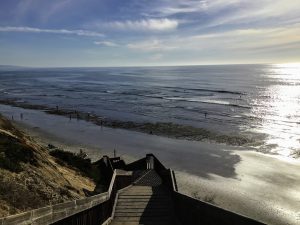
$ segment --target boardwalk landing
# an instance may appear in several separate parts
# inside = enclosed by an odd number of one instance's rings
[[[109,223],[112,225],[179,225],[177,219],[184,225],[196,225],[200,224],[221,225],[265,225],[265,224],[243,216],[195,199],[178,192],[174,171],[168,169],[152,154],[148,154],[143,158],[128,164],[126,164],[120,157],[110,158],[105,156],[97,163],[104,175],[111,180],[107,192],[82,199],[67,202],[45,207],[0,219],[0,225],[30,224],[43,225],[106,225]]]
[[[111,225],[137,225],[141,224],[146,225],[178,225],[178,223],[175,219],[172,200],[169,192],[165,188],[162,184],[161,178],[159,176],[154,170],[147,170],[140,178],[135,181],[133,185],[126,189],[120,192],[118,197],[113,222],[112,220]]]

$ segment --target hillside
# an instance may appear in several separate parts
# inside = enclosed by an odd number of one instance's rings
[[[18,130],[6,119],[0,115],[0,217],[18,213],[51,204],[54,204],[70,200],[81,198],[85,196],[85,190],[89,191],[93,191],[95,187],[95,183],[89,178],[83,175],[79,170],[65,164],[61,163],[50,155],[48,150],[40,146],[27,136]]]

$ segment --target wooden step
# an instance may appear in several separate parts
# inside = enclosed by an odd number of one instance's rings
[[[131,216],[133,217],[127,216],[123,216],[125,217],[117,217],[112,220],[115,221],[119,221],[138,222],[142,223],[142,222],[146,223],[147,222],[152,222],[150,223],[158,222],[169,223],[170,219],[168,216],[162,216],[156,217],[154,218],[150,216],[148,217],[137,217]]]
[[[154,211],[150,211],[136,212],[115,212],[115,218],[122,217],[149,217],[153,218],[158,217],[169,215],[169,211],[167,210],[158,210]]]
[[[165,187],[161,185],[161,179],[155,171],[147,171],[139,180],[138,178],[136,184],[127,189],[119,193],[113,218],[112,225],[173,225],[178,224],[172,222],[174,219],[174,214],[172,208],[172,200],[170,194],[166,191]]]
[[[127,213],[138,212],[144,212],[145,210],[144,208],[118,208],[114,211],[117,212]],[[165,208],[167,207],[163,208],[151,208],[146,210],[148,211],[154,212],[156,211],[168,213],[169,212],[169,208]]]
[[[170,223],[158,222],[146,222],[148,223],[142,222],[144,223],[137,221],[136,222],[130,221],[111,221],[113,222],[109,225],[170,225]]]
[[[155,200],[157,201],[166,199],[170,199],[170,197],[165,195],[166,196],[162,195],[151,195],[153,196],[145,195],[135,195],[131,196],[119,196],[118,200],[136,199],[142,199]]]

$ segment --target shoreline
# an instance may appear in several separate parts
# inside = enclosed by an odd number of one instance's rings
[[[26,109],[41,110],[49,114],[64,116],[72,120],[82,120],[86,121],[91,122],[99,126],[103,126],[113,128],[117,128],[124,129],[132,131],[136,131],[148,134],[160,136],[182,140],[197,141],[204,141],[230,145],[237,146],[248,146],[246,147],[255,146],[261,144],[262,140],[256,140],[253,138],[249,138],[245,136],[240,136],[228,134],[220,133],[203,128],[196,127],[188,125],[178,124],[173,123],[169,122],[158,122],[154,123],[148,122],[143,122],[125,121],[107,118],[100,115],[62,108],[51,107],[47,106],[39,105],[34,105],[23,102],[18,102],[18,100],[0,100],[0,104],[23,108]]]
[[[246,148],[228,146],[218,144],[174,139],[132,131],[97,126],[93,123],[80,120],[71,122],[64,117],[45,113],[40,111],[22,109],[3,105],[0,110],[4,115],[24,113],[23,122],[16,118],[15,123],[20,128],[40,143],[45,145],[51,143],[66,150],[77,151],[81,148],[88,153],[89,157],[95,160],[105,154],[112,155],[116,147],[118,156],[122,156],[126,161],[132,161],[150,152],[154,153],[166,166],[176,170],[176,176],[180,192],[205,200],[211,200],[213,204],[267,223],[276,225],[285,224],[296,225],[299,221],[299,216],[297,211],[300,207],[300,192],[297,188],[300,184],[300,164],[299,160],[286,161],[278,157],[247,150]]]

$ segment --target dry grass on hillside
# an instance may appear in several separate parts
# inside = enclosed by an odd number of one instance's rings
[[[58,164],[54,158],[50,156],[48,151],[35,143],[30,137],[26,137],[23,133],[18,130],[7,120],[0,115],[0,217],[25,211],[51,204],[54,204],[70,200],[85,197],[84,190],[93,191],[95,187],[94,182],[89,178],[84,176],[77,170],[73,168]]]

